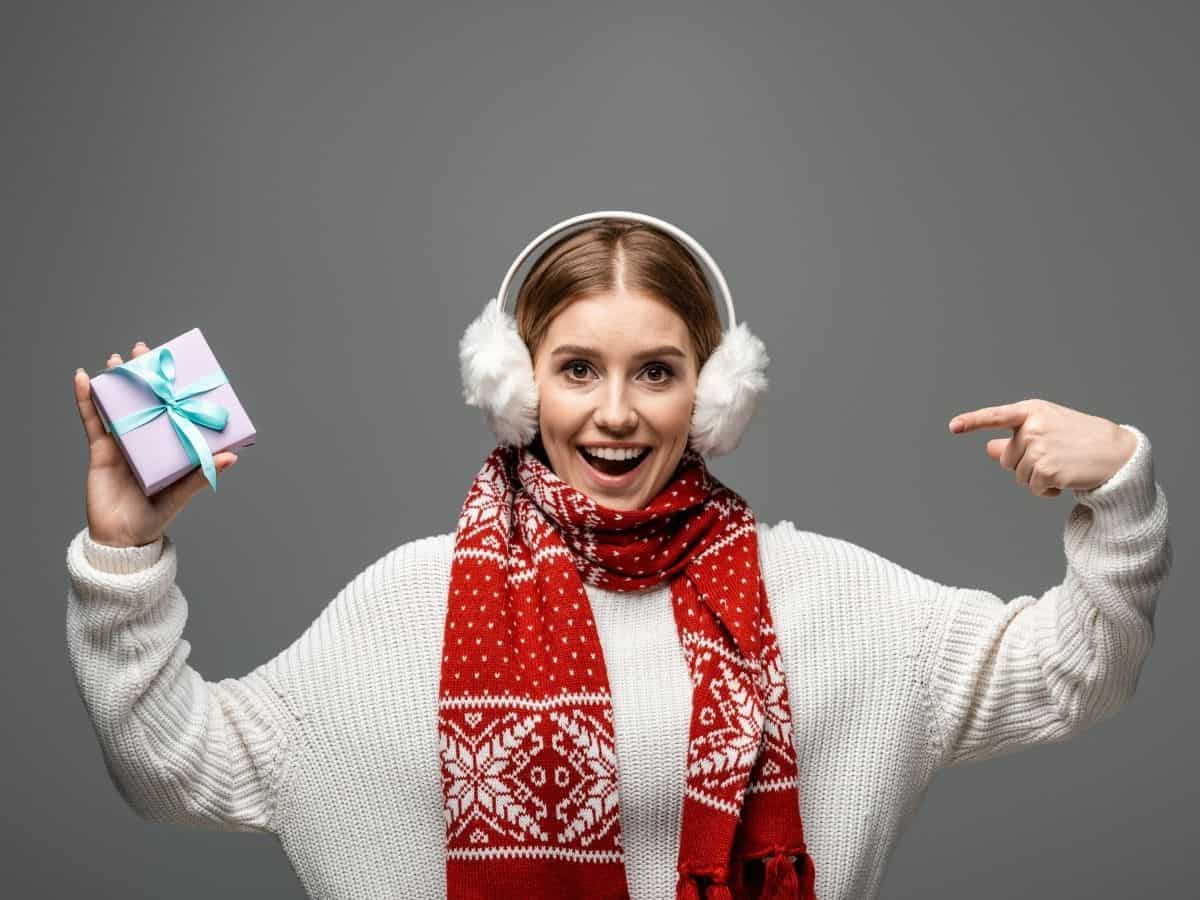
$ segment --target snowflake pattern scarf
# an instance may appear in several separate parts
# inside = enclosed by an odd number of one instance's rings
[[[447,845],[448,898],[621,900],[627,897],[618,802],[617,756],[607,671],[583,582],[616,591],[637,590],[668,579],[678,633],[694,686],[678,864],[677,896],[680,900],[774,898],[815,900],[813,864],[807,853],[799,810],[799,782],[784,673],[759,567],[755,518],[745,501],[714,478],[699,455],[687,449],[669,483],[644,509],[621,511],[606,507],[561,480],[528,448],[496,447],[468,491],[459,519],[451,568],[439,695],[439,738]]]

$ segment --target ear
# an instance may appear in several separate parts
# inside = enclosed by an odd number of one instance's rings
[[[723,334],[721,342],[701,369],[698,378],[689,445],[703,455],[724,455],[735,449],[767,388],[765,369],[770,361],[761,340],[751,334],[743,322]]]
[[[483,311],[468,327],[460,340],[459,353],[464,400],[468,404],[482,409],[490,427],[500,443],[523,446],[529,443],[538,429],[538,402],[532,362],[528,349],[519,335],[514,318],[510,313],[501,311],[494,299],[488,302]]]

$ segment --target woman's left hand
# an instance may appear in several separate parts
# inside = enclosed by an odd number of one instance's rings
[[[1090,490],[1107,481],[1133,454],[1137,445],[1136,436],[1110,420],[1081,412],[1042,399],[1029,399],[1009,404],[982,408],[957,415],[950,421],[950,431],[961,434],[983,428],[1012,428],[1013,437],[988,440],[986,452],[1004,468],[1014,470],[1016,483],[1026,485],[1035,496],[1053,497],[1068,489]]]

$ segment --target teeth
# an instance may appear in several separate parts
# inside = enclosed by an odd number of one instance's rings
[[[589,448],[583,447],[584,452],[592,456],[609,460],[625,460],[641,456],[648,451],[648,448],[633,449],[597,448]]]

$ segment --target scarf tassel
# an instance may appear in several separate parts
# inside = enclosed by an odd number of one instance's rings
[[[766,900],[816,900],[814,887],[815,875],[811,859],[804,849],[791,854],[784,850],[773,851],[766,866],[764,887],[762,897]],[[798,879],[796,870],[797,866],[802,867],[802,874]]]
[[[699,876],[691,871],[681,871],[679,879],[677,883],[676,900],[701,900]],[[733,896],[727,883],[723,881],[713,881],[704,889],[703,900],[733,900]],[[723,877],[724,873],[720,875],[712,877]]]
[[[701,900],[696,878],[688,872],[681,872],[677,883],[676,896],[676,900]]]
[[[815,873],[811,858],[805,849],[798,848],[790,852],[785,847],[773,847],[765,859],[764,882],[760,900],[816,900],[815,889]],[[702,873],[712,880],[701,894],[700,873],[689,869],[681,869],[676,891],[676,900],[735,900],[730,886],[725,880],[727,875],[725,871]],[[741,879],[737,878],[740,871],[733,873],[740,890],[742,884]],[[797,875],[798,866],[801,874]]]

